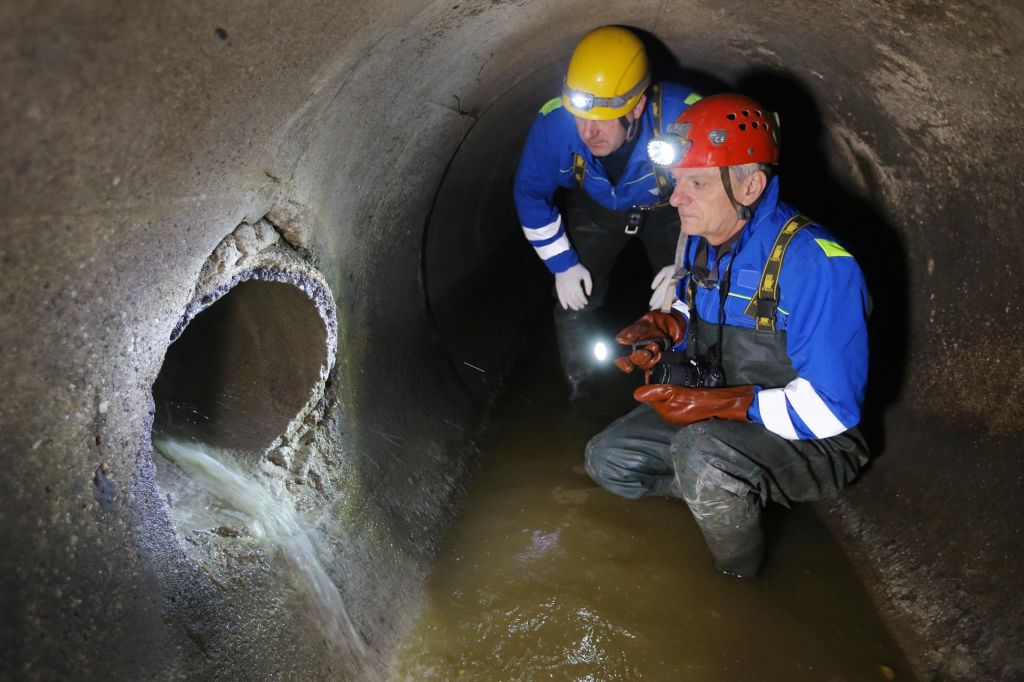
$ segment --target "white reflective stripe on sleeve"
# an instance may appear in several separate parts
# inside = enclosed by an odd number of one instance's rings
[[[673,302],[672,307],[673,309],[678,311],[684,315],[688,320],[689,316],[689,308],[687,304],[683,301],[677,299]]]
[[[805,379],[799,377],[789,383],[784,389],[786,396],[801,419],[817,438],[828,438],[844,432],[846,428],[833,413],[815,390],[812,384]]]
[[[789,440],[797,440],[798,437],[788,412],[785,390],[781,388],[761,390],[758,394],[759,411],[763,422],[767,429]]]
[[[561,226],[561,219],[560,215],[553,222],[543,226],[535,228],[529,228],[525,226],[522,228],[526,237],[530,241],[543,241],[554,237],[558,232]]]
[[[534,248],[542,260],[547,260],[559,254],[569,250],[571,246],[567,236],[563,234],[559,239],[549,244],[539,247]]]

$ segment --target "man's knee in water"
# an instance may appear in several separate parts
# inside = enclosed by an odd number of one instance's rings
[[[599,434],[589,440],[585,448],[585,469],[588,475],[596,482],[600,483],[595,464],[597,460],[601,457],[602,445],[602,438],[603,434]]]
[[[682,429],[673,440],[672,452],[679,492],[696,516],[712,518],[724,514],[734,515],[727,510],[740,504],[745,506],[746,499],[752,490],[749,482],[736,475],[727,459],[718,455],[722,448],[721,441],[714,436],[714,422],[700,422]]]
[[[610,461],[614,448],[610,447],[607,435],[603,432],[589,439],[585,449],[585,470],[592,479],[601,486],[616,492],[609,487],[612,472],[609,471]]]
[[[644,476],[636,471],[634,459],[629,453],[616,446],[613,440],[603,433],[597,435],[588,442],[585,454],[585,469],[590,477],[605,490],[628,499],[638,499],[647,494],[647,486],[644,482]]]

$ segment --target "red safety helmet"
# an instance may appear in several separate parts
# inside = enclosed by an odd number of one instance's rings
[[[687,108],[665,130],[666,134],[655,139],[648,146],[648,154],[655,164],[676,168],[728,167],[752,163],[778,164],[779,154],[778,116],[767,111],[753,99],[739,94],[720,94],[703,98]]]

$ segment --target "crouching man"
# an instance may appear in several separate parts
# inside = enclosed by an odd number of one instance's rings
[[[764,558],[761,508],[770,501],[786,504],[834,495],[855,478],[869,456],[858,428],[867,375],[867,290],[857,262],[829,232],[779,200],[777,119],[752,99],[738,95],[715,95],[691,105],[647,148],[653,162],[670,167],[675,186],[669,200],[679,213],[682,235],[677,264],[661,270],[653,284],[652,310],[617,335],[616,340],[636,349],[615,362],[624,371],[643,370],[648,382],[633,393],[641,405],[593,437],[586,449],[588,475],[610,492],[632,499],[650,495],[680,497],[688,504],[720,572],[742,577],[754,577]]]

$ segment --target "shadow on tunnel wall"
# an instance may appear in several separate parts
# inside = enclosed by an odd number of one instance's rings
[[[733,90],[726,82],[715,76],[705,72],[691,68],[679,60],[675,53],[660,39],[649,32],[632,26],[627,26],[628,29],[638,35],[645,46],[650,63],[653,82],[668,81],[683,84],[703,95],[716,93],[729,92]]]

